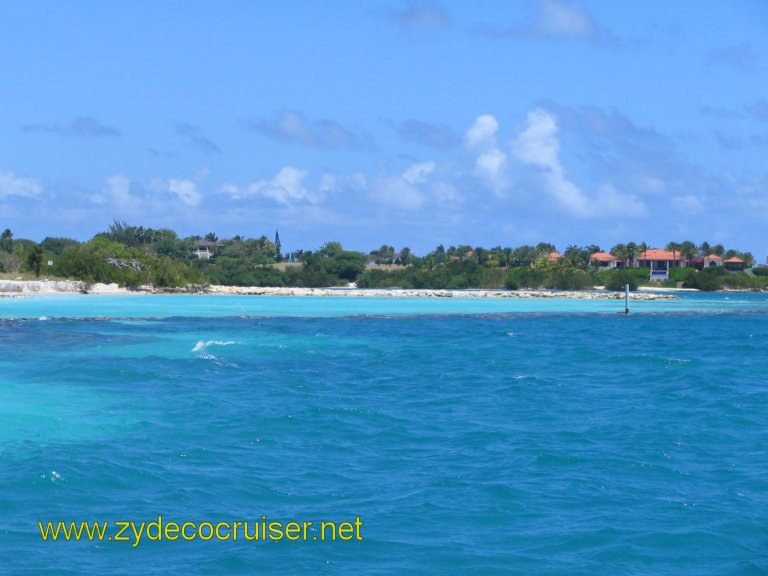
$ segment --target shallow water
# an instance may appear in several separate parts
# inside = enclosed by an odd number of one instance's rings
[[[376,316],[428,314],[577,313],[624,313],[624,299],[508,298],[432,298],[271,296],[197,295],[96,295],[62,294],[58,295],[31,295],[21,298],[0,298],[0,319],[39,318],[63,317],[68,318],[157,318],[180,317],[330,317],[354,315],[369,315]],[[695,293],[682,293],[676,300],[630,301],[631,313],[691,312],[714,313],[768,310],[768,299],[764,294],[744,293],[717,294]]]
[[[629,317],[615,313],[623,301],[304,298],[201,296],[60,296],[0,301],[0,475],[0,565],[3,573],[166,573],[381,574],[385,573],[504,574],[762,574],[768,572],[768,456],[768,395],[764,369],[768,330],[768,299],[763,295],[688,295],[678,301],[637,303]],[[42,542],[37,521],[153,521],[160,515],[171,521],[298,520],[362,521],[362,541],[162,541]],[[94,323],[85,317],[119,317]]]

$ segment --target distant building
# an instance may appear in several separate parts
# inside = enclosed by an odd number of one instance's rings
[[[614,255],[608,253],[602,252],[595,252],[590,257],[590,263],[598,267],[607,268],[616,268],[618,260]]]
[[[193,254],[198,258],[203,259],[209,259],[214,253],[218,243],[207,240],[198,240]]]
[[[744,260],[738,257],[733,257],[723,261],[723,264],[727,270],[734,272],[738,272],[742,271],[746,268],[746,264]]]
[[[550,253],[547,257],[548,262],[552,263],[557,262],[563,258],[563,256],[558,252],[555,251]]]
[[[665,250],[659,249],[648,249],[640,253],[637,259],[638,268],[649,268],[650,280],[661,281],[669,279],[669,269],[677,267],[683,267],[685,264],[682,254],[678,251]]]
[[[695,268],[700,270],[706,268],[714,266],[723,266],[723,261],[722,257],[715,254],[709,254],[709,255],[702,257],[693,258],[688,261],[688,265]]]

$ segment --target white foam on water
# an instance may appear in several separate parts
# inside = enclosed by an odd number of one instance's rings
[[[197,342],[195,346],[193,347],[192,352],[199,352],[204,350],[211,346],[225,346],[243,344],[242,342],[232,341],[224,341],[216,340],[202,341],[202,340]]]
[[[239,365],[237,364],[208,353],[202,353],[197,357],[203,360],[210,361],[220,366],[228,367],[239,368]]]

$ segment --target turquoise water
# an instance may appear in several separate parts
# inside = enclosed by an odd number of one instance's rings
[[[0,300],[0,443],[0,572],[11,574],[180,573],[205,574],[768,574],[768,396],[765,367],[768,338],[768,298],[763,295],[687,295],[678,301],[637,303],[625,318],[622,301],[304,298],[180,296],[67,296]],[[37,521],[156,521],[158,516],[177,522],[259,521],[362,521],[361,541],[313,541],[278,541],[159,541],[43,542]]]
[[[66,318],[157,318],[180,317],[326,317],[359,315],[478,314],[547,312],[576,313],[611,313],[624,311],[624,300],[547,298],[542,299],[492,298],[487,299],[457,298],[328,297],[306,297],[203,295],[144,295],[126,296],[63,294],[57,295],[28,296],[23,298],[0,298],[0,319],[68,317]],[[768,300],[764,295],[747,293],[716,294],[684,293],[678,300],[644,301],[629,301],[633,313],[768,311]]]

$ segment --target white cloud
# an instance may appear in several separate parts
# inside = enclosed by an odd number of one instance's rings
[[[107,178],[104,189],[105,196],[98,196],[94,199],[99,203],[104,203],[108,200],[111,200],[120,206],[127,205],[132,201],[132,197],[130,193],[130,180],[124,176],[119,174]]]
[[[202,200],[203,196],[198,190],[196,182],[190,179],[181,179],[177,178],[165,179],[157,178],[151,182],[151,189],[159,193],[168,193],[176,197],[184,205],[188,207],[196,207]],[[205,172],[202,173],[204,178]]]
[[[543,109],[538,108],[529,112],[527,118],[527,126],[513,144],[513,150],[515,154],[524,164],[542,169],[544,173],[544,180],[548,193],[555,198],[562,208],[575,216],[588,216],[590,212],[590,206],[586,196],[577,185],[566,178],[564,170],[559,159],[559,141],[557,137],[558,128],[555,117]]]
[[[501,195],[508,185],[506,173],[507,169],[507,155],[498,148],[496,136],[499,128],[498,122],[494,116],[486,114],[479,116],[465,134],[465,143],[470,150],[479,150],[475,163],[475,174],[490,185],[495,194]]]
[[[551,40],[570,39],[580,40],[599,44],[606,43],[616,46],[620,46],[626,43],[598,24],[579,0],[533,0],[529,2],[520,3],[523,7],[523,20],[509,25],[504,25],[502,19],[480,25],[476,29],[480,34],[494,38],[537,39]]]
[[[333,192],[339,188],[339,180],[338,176],[329,173],[325,173],[321,178],[319,186],[319,190],[326,193]]]
[[[545,0],[539,3],[540,10],[536,28],[539,34],[556,37],[591,38],[597,33],[595,24],[587,12],[580,5],[554,0]]]
[[[191,207],[197,206],[202,199],[202,195],[197,189],[196,183],[188,179],[170,179],[168,182],[168,190],[179,198],[186,206]]]
[[[432,177],[437,168],[437,164],[433,161],[412,164],[399,175],[382,177],[373,183],[370,192],[372,199],[377,202],[386,206],[407,210],[415,210],[420,208],[429,201],[432,196],[436,197],[441,193],[444,197],[450,193],[441,182],[434,182]]]
[[[558,128],[555,117],[543,109],[536,109],[529,112],[527,116],[527,127],[518,137],[513,144],[513,149],[517,157],[525,163],[561,173],[562,169],[559,159],[559,141],[557,137]]]
[[[580,188],[564,177],[561,173],[553,172],[549,172],[544,177],[547,184],[548,192],[555,198],[562,208],[574,216],[585,217],[590,215],[590,206],[587,198]]]
[[[356,191],[367,189],[367,180],[364,174],[358,173],[354,173],[350,175],[343,175],[328,173],[322,175],[318,188],[321,194],[330,194],[341,191],[348,190],[354,190]]]
[[[11,196],[30,197],[34,197],[39,196],[42,192],[43,188],[39,181],[33,178],[16,176],[15,172],[0,170],[0,199]]]
[[[116,174],[105,179],[101,192],[92,194],[88,196],[89,200],[94,204],[101,206],[107,206],[115,209],[119,209],[122,214],[131,214],[143,212],[147,207],[143,205],[146,198],[131,193],[132,183],[129,178],[121,174]]]
[[[477,117],[474,123],[467,131],[465,137],[465,142],[469,148],[475,148],[491,146],[495,146],[496,143],[495,136],[498,130],[498,122],[493,115],[486,114]]]
[[[592,198],[585,193],[573,182],[566,177],[565,170],[560,160],[560,142],[558,136],[558,124],[555,116],[544,109],[538,108],[528,112],[526,127],[512,144],[514,155],[525,164],[540,170],[545,189],[550,196],[554,198],[562,209],[574,216],[585,217],[619,216],[623,218],[639,218],[647,215],[647,209],[643,201],[634,194],[621,193],[611,184],[603,185]],[[650,187],[657,189],[664,184],[649,177],[645,183]]]
[[[425,196],[417,185],[410,183],[401,176],[393,176],[379,179],[374,185],[372,191],[373,199],[378,202],[386,206],[408,210],[415,210],[421,208],[425,201]]]
[[[507,157],[501,150],[494,148],[478,156],[475,165],[475,170],[478,175],[489,183],[494,191],[499,195],[506,189],[508,185],[506,175],[507,161]]]
[[[449,204],[459,204],[463,203],[463,198],[456,187],[446,182],[438,181],[432,186],[432,194],[436,203],[440,205]]]
[[[437,164],[433,161],[428,162],[418,163],[411,166],[403,172],[402,177],[407,183],[415,185],[416,184],[420,184],[426,182],[428,176],[434,172]]]
[[[289,166],[285,166],[270,180],[260,180],[243,187],[232,184],[224,184],[220,190],[235,199],[242,199],[254,196],[264,197],[285,205],[291,205],[297,202],[317,203],[320,198],[305,188],[303,182],[308,172]],[[324,183],[327,187],[335,182],[327,178]]]

